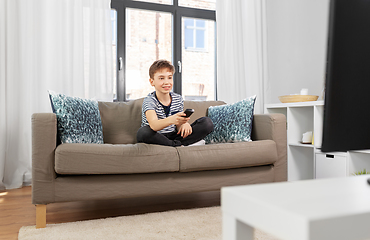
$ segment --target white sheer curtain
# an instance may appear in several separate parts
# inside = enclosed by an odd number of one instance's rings
[[[264,0],[217,0],[216,5],[217,35],[217,75],[218,83],[217,87],[218,99],[229,103],[233,103],[253,95],[257,95],[255,106],[255,113],[262,113],[263,109],[265,88],[267,87],[266,65],[264,41],[265,32],[264,23],[265,19],[264,12]]]
[[[110,0],[0,0],[0,188],[16,188],[31,182],[31,115],[36,112],[51,112],[47,89],[73,96],[111,101],[113,97],[112,85],[113,63],[111,41],[110,6]]]

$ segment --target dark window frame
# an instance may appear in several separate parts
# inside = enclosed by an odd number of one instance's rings
[[[141,10],[147,10],[171,13],[173,18],[173,30],[172,41],[173,45],[172,54],[173,57],[172,62],[176,68],[176,72],[174,76],[174,82],[173,91],[181,95],[182,93],[182,77],[178,70],[178,62],[182,60],[182,51],[181,47],[182,31],[181,25],[182,21],[182,17],[193,18],[197,18],[216,21],[216,14],[214,10],[209,10],[185,7],[179,6],[178,0],[173,0],[173,5],[126,0],[111,0],[111,7],[117,11],[117,79],[117,98],[113,101],[126,101],[125,75],[126,63],[126,24],[126,9],[129,8]],[[215,100],[217,98],[217,78],[215,73]],[[217,71],[217,64],[215,58],[215,72]],[[119,66],[122,66],[121,70]]]

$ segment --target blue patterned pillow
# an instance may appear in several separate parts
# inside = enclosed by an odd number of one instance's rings
[[[209,107],[208,112],[208,117],[210,117],[214,125],[214,131],[205,138],[206,144],[213,143],[239,142],[241,141],[251,141],[251,136],[252,126],[254,107],[256,96],[251,97],[243,100],[232,104],[216,106]]]
[[[63,94],[59,94],[51,91],[49,91],[49,95],[53,111],[56,115],[57,119],[57,128],[58,134],[62,143],[94,143],[103,144],[103,135],[101,118],[97,101],[84,99],[76,97],[70,97]]]

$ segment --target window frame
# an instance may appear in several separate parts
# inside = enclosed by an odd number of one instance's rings
[[[127,101],[126,96],[126,78],[125,76],[126,64],[126,9],[128,8],[140,10],[144,10],[157,11],[171,13],[173,18],[172,31],[172,59],[171,60],[176,69],[176,73],[174,75],[174,79],[173,92],[182,95],[182,76],[179,70],[178,62],[182,61],[182,50],[181,46],[182,34],[182,18],[195,18],[214,21],[216,27],[216,12],[213,10],[209,10],[179,6],[178,0],[174,0],[172,5],[156,3],[144,2],[129,0],[111,0],[111,8],[117,10],[117,79],[117,98],[113,101]],[[215,99],[217,100],[217,75],[215,74]],[[215,73],[217,73],[217,50],[215,53]],[[215,43],[216,41],[216,34],[215,36]]]

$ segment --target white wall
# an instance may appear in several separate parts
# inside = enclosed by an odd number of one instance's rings
[[[309,88],[309,95],[317,95],[321,97],[321,92],[324,85],[324,80],[326,59],[328,18],[329,14],[329,0],[266,0],[267,50],[267,59],[268,69],[267,74],[269,85],[265,86],[266,92],[265,103],[279,103],[278,96],[299,93],[301,88]]]

